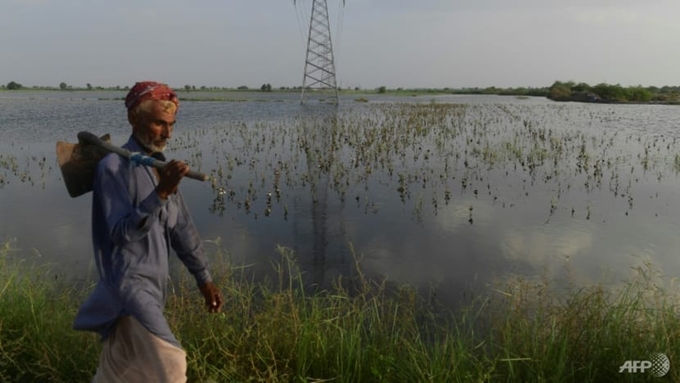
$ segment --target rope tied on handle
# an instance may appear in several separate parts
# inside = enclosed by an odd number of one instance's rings
[[[130,163],[130,167],[143,165],[148,166],[153,166],[154,161],[156,161],[156,159],[152,157],[146,156],[139,152],[132,152],[129,157]]]

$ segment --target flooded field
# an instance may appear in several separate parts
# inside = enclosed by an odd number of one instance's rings
[[[373,98],[361,103],[347,96],[338,108],[317,101],[301,107],[296,94],[261,97],[252,93],[229,101],[183,101],[167,157],[185,160],[213,177],[211,182],[183,181],[182,189],[209,252],[226,254],[237,264],[246,265],[256,279],[265,276],[277,258],[276,245],[293,248],[310,284],[327,286],[338,277],[355,274],[355,256],[365,274],[433,290],[444,300],[454,302],[464,294],[510,275],[549,277],[557,282],[614,283],[643,261],[652,261],[668,276],[679,275],[680,169],[679,110],[677,106],[560,104],[537,98],[439,96],[435,97]],[[51,263],[63,278],[85,278],[92,273],[90,226],[90,194],[73,200],[68,196],[56,163],[54,145],[59,140],[75,142],[77,131],[87,130],[97,134],[111,133],[115,144],[124,144],[129,134],[120,94],[62,96],[68,92],[25,93],[13,98],[0,94],[0,238],[13,240],[14,254],[28,262]],[[180,98],[198,99],[212,95],[180,94]]]

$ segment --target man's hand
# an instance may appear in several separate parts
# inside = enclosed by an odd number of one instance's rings
[[[207,282],[199,287],[199,288],[205,299],[206,306],[209,312],[214,313],[219,312],[222,306],[223,302],[221,291],[219,289],[213,282]]]
[[[159,178],[159,182],[156,188],[156,191],[161,199],[167,199],[169,195],[175,193],[182,178],[189,172],[190,168],[186,163],[180,161],[172,160],[162,168],[158,170]]]

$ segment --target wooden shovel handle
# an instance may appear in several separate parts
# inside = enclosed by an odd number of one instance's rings
[[[111,144],[111,143],[104,141],[92,133],[86,131],[82,131],[77,134],[78,139],[81,144],[92,144],[114,153],[118,154],[130,160],[131,160],[134,154],[136,160],[159,169],[164,167],[167,163],[148,156],[137,154],[139,153],[133,153],[127,150]],[[192,170],[190,170],[185,177],[201,181],[207,181],[210,177],[203,173]]]

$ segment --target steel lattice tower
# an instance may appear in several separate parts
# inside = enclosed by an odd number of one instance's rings
[[[306,89],[330,90],[334,92],[336,104],[339,100],[331,35],[329,14],[328,11],[327,0],[314,0],[313,2],[310,22],[306,56],[302,86],[301,97],[301,103],[304,103],[305,97],[305,93]]]

